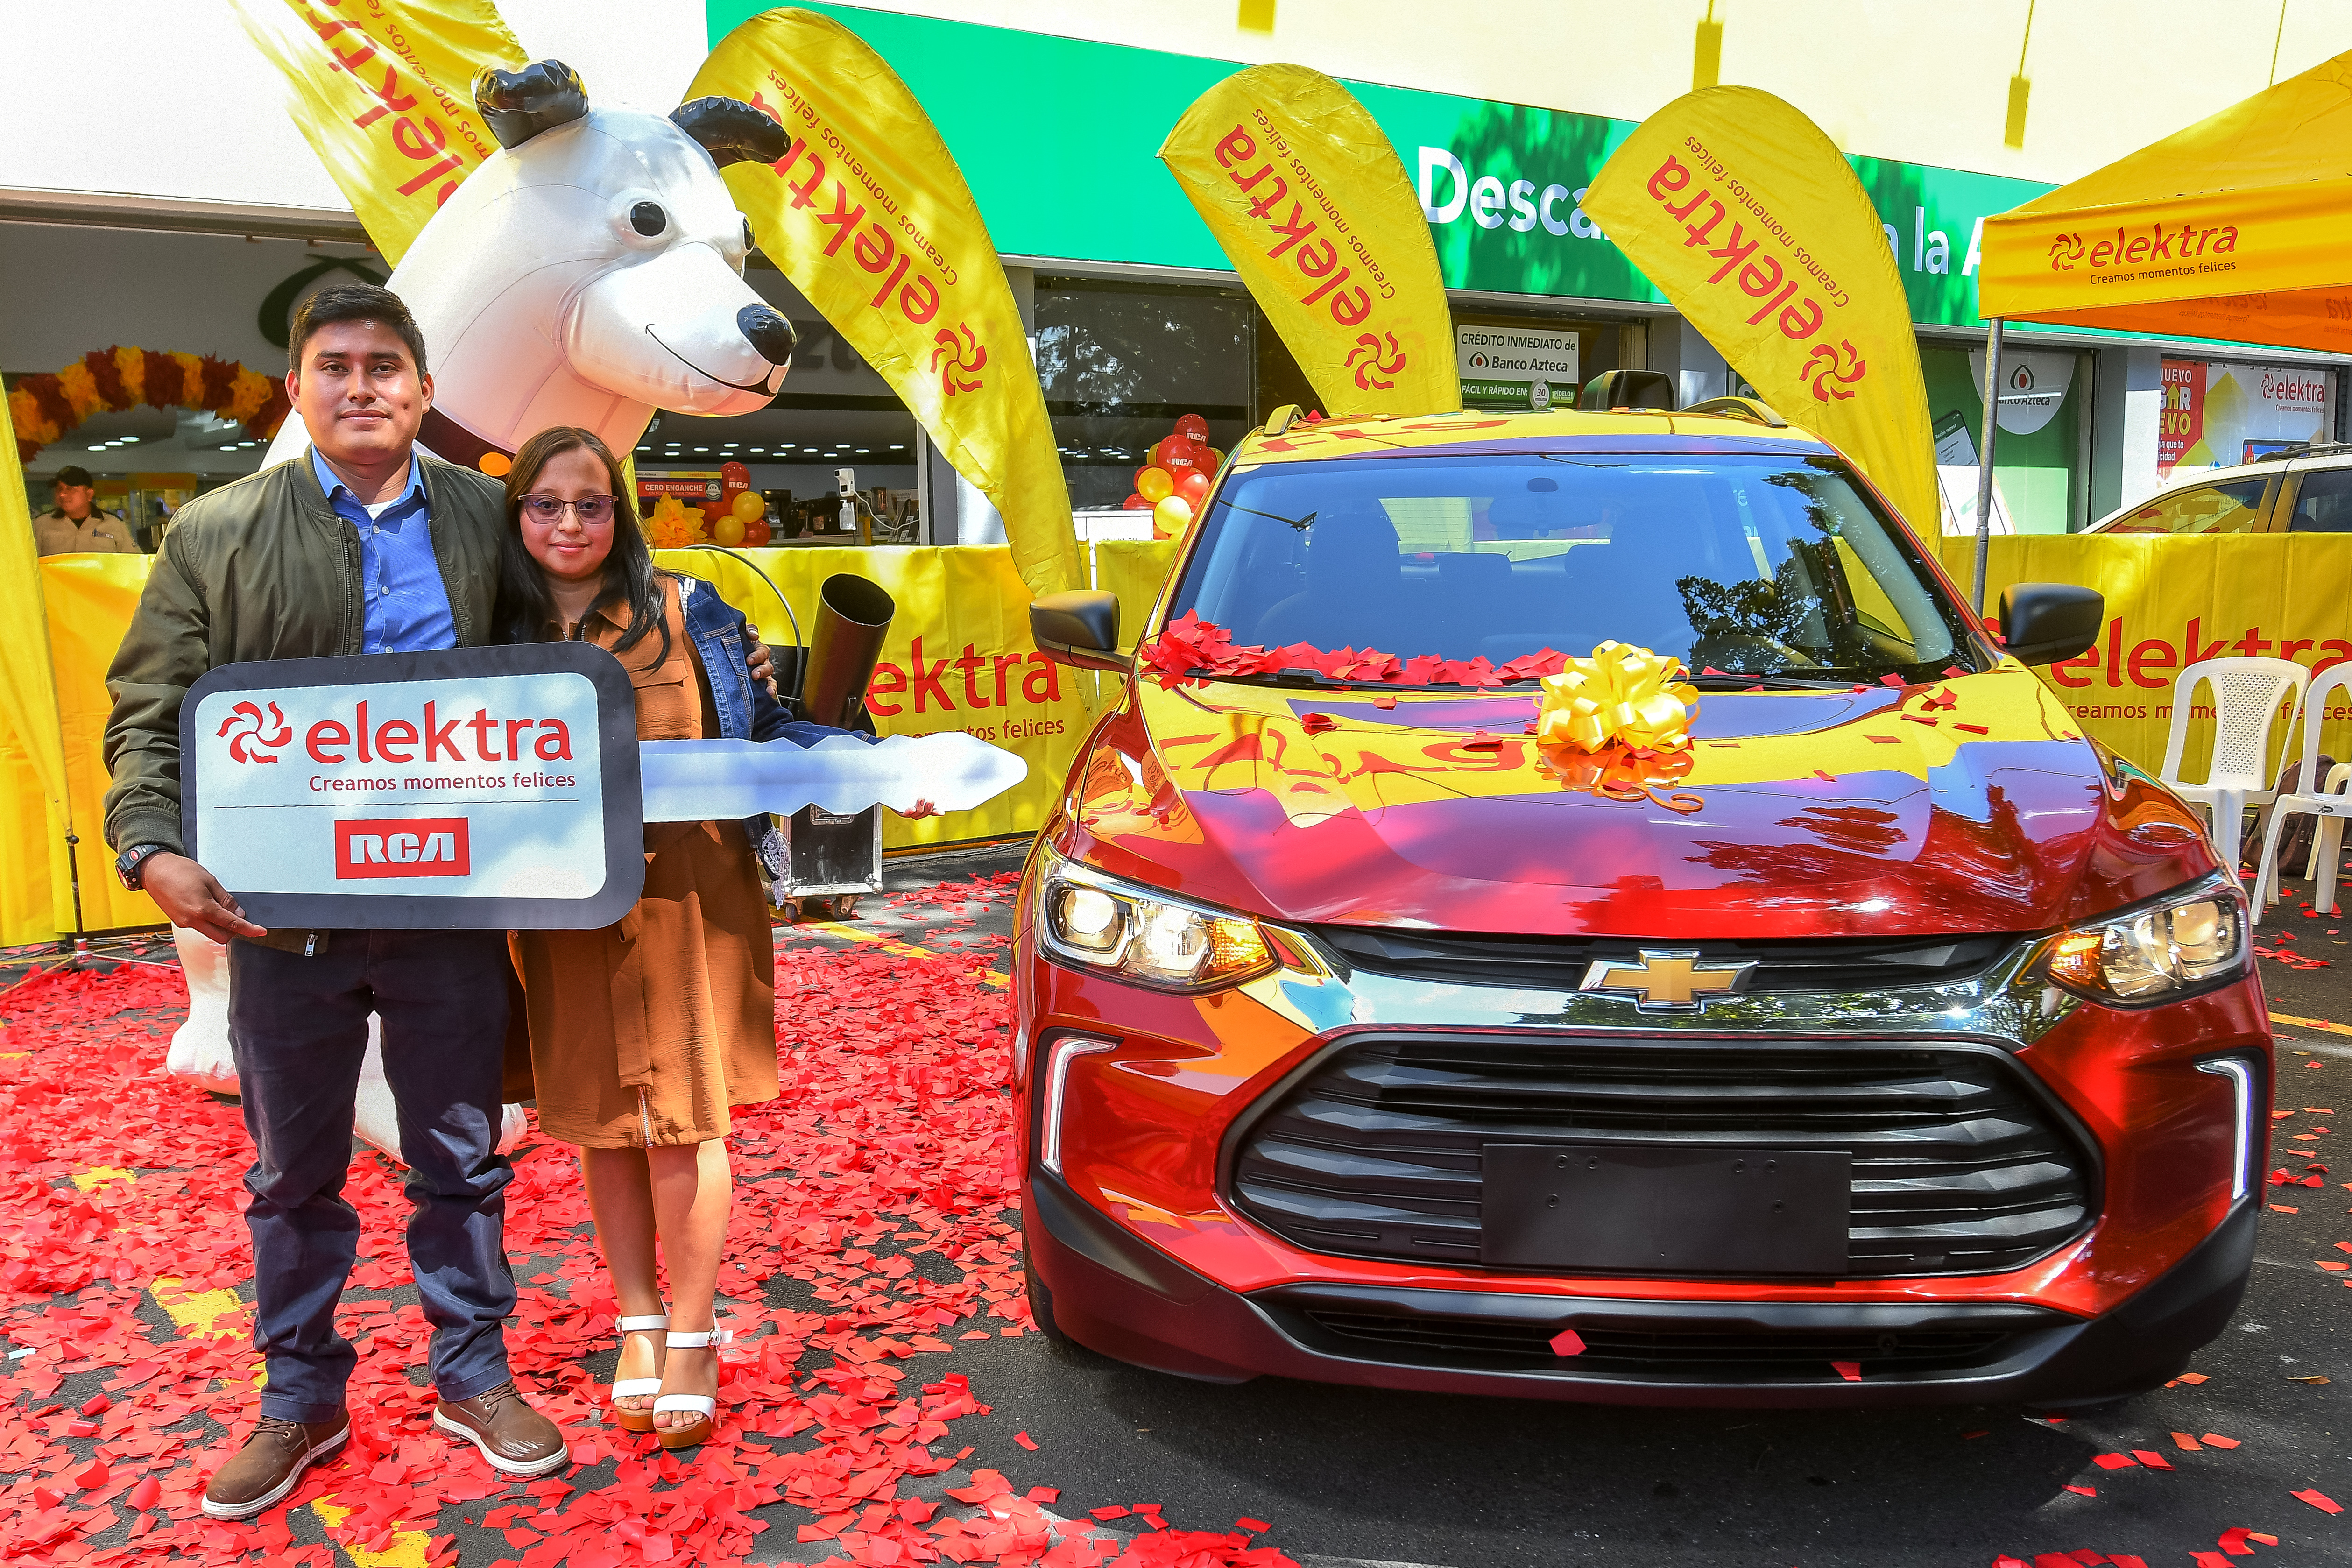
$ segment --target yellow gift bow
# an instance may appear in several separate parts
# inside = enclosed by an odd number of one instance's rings
[[[1681,751],[1690,746],[1689,726],[1697,710],[1697,689],[1676,679],[1683,672],[1679,659],[1612,640],[1596,647],[1591,658],[1570,659],[1562,673],[1543,678],[1537,731],[1539,745],[1566,745],[1591,753],[1613,745],[1655,752]]]

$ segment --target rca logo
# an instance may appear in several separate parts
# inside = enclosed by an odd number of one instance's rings
[[[470,874],[470,848],[467,817],[337,821],[334,825],[335,877],[339,879],[465,876]]]

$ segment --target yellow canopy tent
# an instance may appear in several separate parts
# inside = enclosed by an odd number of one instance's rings
[[[1987,405],[2000,390],[1999,351],[2003,322],[2022,321],[2352,353],[2352,53],[2346,53],[1986,223],[1979,282],[1979,312],[1988,321]],[[1981,605],[1995,421],[1986,420],[1981,447],[1976,593]]]

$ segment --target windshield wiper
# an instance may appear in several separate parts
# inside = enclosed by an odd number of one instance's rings
[[[1720,672],[1713,674],[1684,674],[1683,679],[1704,689],[1747,689],[1760,686],[1769,689],[1826,690],[1848,689],[1857,683],[1852,677],[1808,678],[1783,673],[1747,674]]]
[[[1282,522],[1303,533],[1319,515],[1318,511],[1310,511],[1301,517],[1296,519],[1242,506],[1230,502],[1224,502],[1231,510]]]

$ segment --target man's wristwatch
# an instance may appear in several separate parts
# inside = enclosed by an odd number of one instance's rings
[[[168,846],[155,843],[143,843],[131,846],[121,852],[114,864],[118,876],[126,889],[136,891],[141,889],[143,863],[152,856],[168,851]]]

